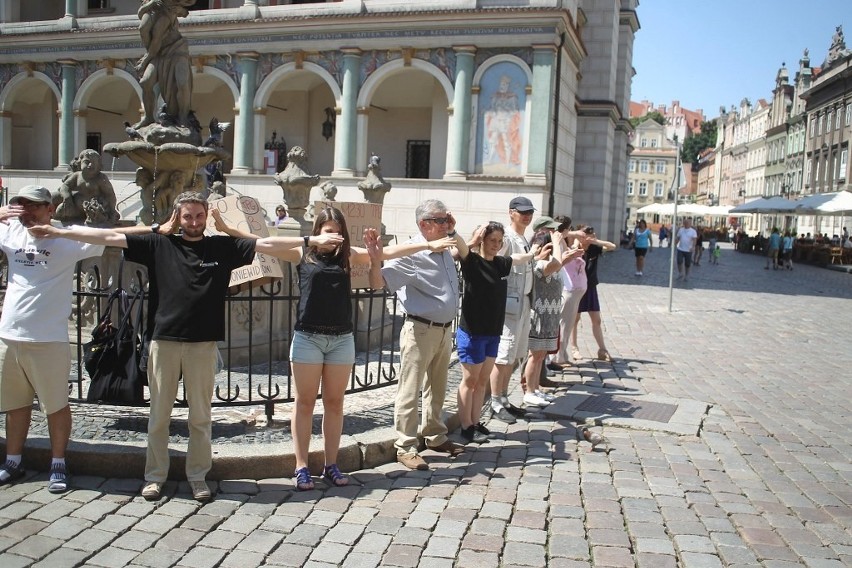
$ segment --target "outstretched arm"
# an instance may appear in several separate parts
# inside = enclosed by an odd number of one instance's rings
[[[440,252],[456,245],[456,241],[451,237],[447,237],[431,241],[426,241],[415,243],[404,243],[380,248],[381,254],[380,260],[389,260],[411,255],[421,251]],[[366,243],[366,239],[367,231],[376,231],[374,228],[369,228],[365,230],[365,247],[351,247],[351,252],[350,261],[355,264],[365,264],[371,261],[370,250]],[[381,241],[381,236],[376,232],[377,238]]]
[[[534,258],[538,255],[541,249],[540,245],[536,244],[531,247],[530,252],[522,253],[515,253],[510,256],[513,265],[519,265],[528,263]]]
[[[127,248],[127,242],[125,234],[119,232],[111,229],[103,229],[80,226],[75,226],[68,228],[61,228],[50,225],[40,225],[38,226],[30,227],[29,231],[34,237],[51,239],[56,238],[64,238],[90,244]]]

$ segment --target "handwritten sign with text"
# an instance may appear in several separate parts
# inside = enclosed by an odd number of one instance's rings
[[[269,233],[260,205],[256,199],[248,196],[229,196],[213,201],[209,205],[211,209],[216,207],[227,225],[242,231],[251,233],[260,237],[268,237]],[[278,259],[261,253],[257,253],[252,263],[232,271],[229,286],[235,286],[248,282],[257,283],[265,283],[271,278],[283,278],[283,272]],[[208,216],[206,235],[220,234],[215,229],[215,222],[212,216]]]
[[[343,202],[315,201],[315,211],[318,212],[328,205],[337,208],[342,212],[346,222],[350,240],[352,246],[363,247],[363,233],[366,228],[381,228],[382,205],[363,202]],[[353,289],[369,287],[369,263],[365,264],[351,264],[351,284]]]

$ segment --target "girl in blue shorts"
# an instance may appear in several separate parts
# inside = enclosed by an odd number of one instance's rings
[[[290,356],[295,397],[291,427],[295,449],[296,468],[294,475],[297,490],[309,490],[315,487],[308,465],[309,445],[312,429],[312,418],[318,392],[322,385],[323,417],[322,423],[325,457],[323,477],[334,486],[345,486],[349,481],[336,464],[343,423],[343,399],[355,359],[350,270],[351,264],[370,264],[370,256],[366,248],[352,246],[343,213],[334,207],[326,207],[317,213],[311,234],[304,237],[269,237],[258,240],[255,250],[297,265],[300,292],[297,317],[290,348]],[[455,245],[455,240],[449,237],[430,242],[402,244],[381,249],[380,235],[373,227],[364,231],[365,246],[377,248],[383,260],[406,256],[423,250],[440,251]],[[226,226],[215,208],[211,208],[217,229],[232,236],[257,237]]]
[[[458,354],[463,373],[458,392],[459,412],[462,438],[467,442],[485,443],[489,431],[479,420],[484,401],[486,386],[496,358],[504,321],[507,292],[507,277],[512,265],[529,262],[538,250],[538,246],[528,253],[509,256],[496,256],[503,246],[504,228],[500,223],[490,222],[476,229],[470,245],[479,249],[477,253],[471,250],[461,237],[456,234],[456,240],[464,281],[461,318],[456,337]]]

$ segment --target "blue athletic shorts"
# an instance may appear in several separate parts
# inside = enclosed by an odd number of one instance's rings
[[[355,354],[354,337],[352,333],[337,335],[319,334],[300,331],[294,331],[290,349],[290,361],[294,363],[352,365],[355,360]]]
[[[456,332],[457,349],[460,362],[470,364],[479,364],[484,362],[487,357],[496,358],[500,341],[500,336],[494,336],[470,335],[459,327]]]

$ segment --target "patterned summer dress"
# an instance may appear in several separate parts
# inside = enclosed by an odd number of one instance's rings
[[[536,262],[533,272],[533,295],[535,299],[532,309],[532,320],[529,337],[529,350],[534,351],[555,351],[557,348],[559,331],[563,284],[560,277],[561,269],[545,277],[543,270],[548,261],[541,260]]]

